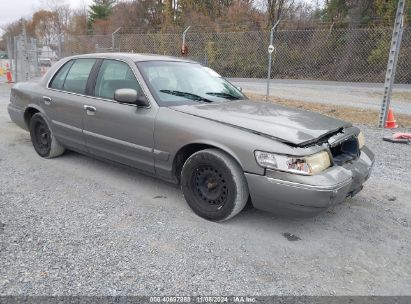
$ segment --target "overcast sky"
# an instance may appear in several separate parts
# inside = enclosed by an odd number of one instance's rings
[[[0,0],[0,28],[5,25],[22,17],[31,17],[34,11],[46,7],[47,0]],[[69,3],[71,7],[76,8],[81,8],[91,3],[93,0],[53,0],[56,2]],[[0,31],[1,34],[1,28]]]
[[[56,2],[69,3],[72,8],[82,8],[89,5],[93,0],[0,0],[0,36],[3,32],[1,28],[9,23],[17,20],[23,17],[28,18],[32,16],[33,12],[39,9],[43,8],[47,8],[47,2],[50,1]],[[322,4],[323,0],[298,0],[303,1],[314,3],[318,1]]]

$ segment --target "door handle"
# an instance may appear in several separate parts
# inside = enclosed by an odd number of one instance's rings
[[[52,99],[51,98],[47,96],[43,96],[43,100],[45,105],[50,105],[52,101]]]
[[[87,115],[95,115],[96,109],[95,107],[87,105],[84,105],[84,109],[86,110]]]

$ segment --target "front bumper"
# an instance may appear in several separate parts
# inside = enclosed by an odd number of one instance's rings
[[[255,208],[262,210],[285,215],[294,216],[316,214],[331,206],[343,202],[347,197],[352,196],[359,192],[362,188],[365,181],[369,178],[374,162],[374,155],[367,147],[363,147],[359,158],[354,161],[345,164],[341,166],[335,166],[331,167],[320,174],[310,176],[306,176],[267,170],[265,176],[246,173],[246,177],[252,202]]]

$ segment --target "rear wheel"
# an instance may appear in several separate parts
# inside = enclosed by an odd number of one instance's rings
[[[225,153],[217,149],[207,149],[195,153],[188,158],[184,165],[182,170],[181,181],[182,191],[187,202],[193,211],[200,216],[206,219],[214,221],[224,221],[229,219],[237,214],[243,209],[247,202],[249,194],[247,184],[242,169],[234,159]]]
[[[33,146],[36,152],[42,157],[47,158],[51,158],[56,157],[64,153],[65,150],[64,147],[59,144],[55,138],[46,121],[41,113],[36,113],[31,117],[30,122],[30,135]]]

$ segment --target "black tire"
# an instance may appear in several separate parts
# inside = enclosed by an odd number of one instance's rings
[[[30,122],[30,135],[33,146],[35,150],[41,157],[48,158],[53,158],[59,156],[64,153],[65,150],[63,146],[61,146],[55,138],[45,119],[41,113],[36,113],[31,117]]]
[[[206,149],[195,153],[187,159],[182,169],[181,178],[181,188],[187,203],[196,214],[208,220],[215,221],[224,221],[230,219],[241,211],[246,204],[249,196],[248,186],[242,169],[236,161],[232,157],[217,149]]]

